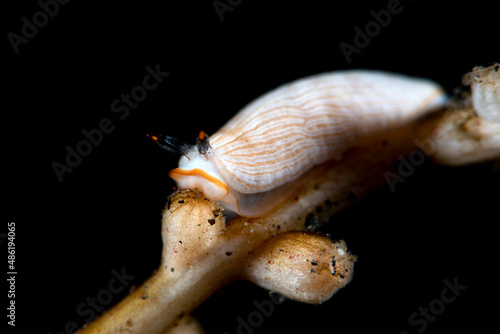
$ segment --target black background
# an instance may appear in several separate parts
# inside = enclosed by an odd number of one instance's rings
[[[244,0],[220,19],[211,1],[127,2],[74,1],[60,7],[58,13],[16,54],[6,36],[10,32],[20,34],[23,15],[30,19],[41,8],[34,0],[3,5],[5,68],[2,111],[4,200],[0,233],[5,233],[8,221],[16,221],[16,332],[61,333],[69,320],[82,324],[86,319],[75,312],[78,305],[107,287],[113,269],[135,276],[132,284],[139,285],[159,266],[161,248],[160,223],[162,208],[174,185],[166,174],[178,161],[146,139],[146,133],[167,134],[193,143],[199,129],[211,134],[249,101],[285,82],[319,72],[357,68],[379,69],[431,78],[442,84],[449,93],[460,84],[460,77],[474,66],[499,60],[497,6],[484,1],[458,2],[401,1],[402,10],[348,64],[338,45],[342,42],[353,44],[354,29],[374,20],[369,12],[387,8],[387,1],[329,3],[325,1],[293,2]],[[446,278],[469,287],[425,329],[426,333],[459,332],[469,326],[479,333],[493,323],[495,296],[496,237],[491,228],[497,226],[500,178],[491,163],[455,168],[422,166],[393,193],[387,187],[337,215],[324,230],[336,239],[343,239],[358,258],[353,282],[327,302],[318,306],[285,301],[254,333],[319,331],[347,333],[373,332],[396,333],[405,330],[416,333],[407,318],[440,296]],[[237,333],[237,316],[245,318],[255,309],[251,301],[269,299],[267,291],[240,281],[215,294],[194,312],[208,333]],[[96,128],[102,118],[110,118],[116,127],[60,184],[50,164],[64,161],[67,145],[74,147],[84,138],[81,131]],[[110,103],[142,82],[147,66],[156,67],[171,74],[122,121],[110,109]],[[7,287],[2,279],[2,310],[6,308]],[[7,260],[5,239],[0,239],[3,257]],[[115,295],[110,307],[126,294]],[[2,314],[2,327],[8,321]]]

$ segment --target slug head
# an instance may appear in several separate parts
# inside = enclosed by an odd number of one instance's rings
[[[152,139],[164,149],[170,152],[181,155],[179,162],[178,167],[170,171],[169,176],[176,181],[178,188],[182,189],[185,188],[193,189],[197,188],[203,192],[208,199],[215,201],[237,202],[230,193],[229,187],[225,180],[219,172],[214,162],[214,151],[209,143],[209,138],[207,134],[201,131],[197,139],[196,145],[189,145],[175,138],[167,136],[158,136],[148,135],[148,138]]]

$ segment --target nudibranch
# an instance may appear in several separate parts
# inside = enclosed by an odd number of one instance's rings
[[[369,136],[401,126],[445,104],[448,99],[442,88],[433,81],[378,71],[362,70],[349,70],[315,75],[283,85],[260,97],[245,107],[214,134],[209,137],[201,131],[195,145],[189,145],[169,136],[149,136],[164,148],[181,155],[178,167],[170,171],[169,176],[175,180],[179,188],[199,188],[209,200],[219,201],[227,209],[248,217],[259,216],[275,207],[288,195],[292,185],[300,180],[301,176],[316,165],[335,159],[341,159],[342,153],[353,146],[360,140]]]

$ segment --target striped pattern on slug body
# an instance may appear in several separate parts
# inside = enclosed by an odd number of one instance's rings
[[[383,72],[359,71],[342,71],[316,75],[281,86],[251,103],[230,120],[216,133],[209,138],[210,148],[203,155],[194,148],[180,159],[178,168],[171,171],[170,176],[176,180],[180,188],[200,188],[209,199],[221,201],[228,208],[244,216],[257,216],[269,210],[282,200],[290,184],[314,166],[332,159],[340,159],[343,152],[354,145],[362,138],[400,126],[413,120],[425,113],[444,104],[446,97],[442,89],[432,81]]]

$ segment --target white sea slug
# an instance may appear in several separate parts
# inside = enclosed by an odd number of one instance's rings
[[[307,171],[317,165],[332,159],[340,159],[343,152],[351,147],[362,138],[403,125],[444,104],[447,98],[440,86],[428,80],[383,72],[362,70],[351,70],[315,75],[283,85],[260,97],[245,107],[214,134],[209,137],[201,131],[196,145],[189,145],[167,136],[149,136],[165,149],[181,154],[178,168],[171,170],[169,174],[176,182],[179,188],[198,188],[211,200],[220,201],[225,208],[244,216],[258,216],[270,210],[282,201],[289,193],[288,189]]]

